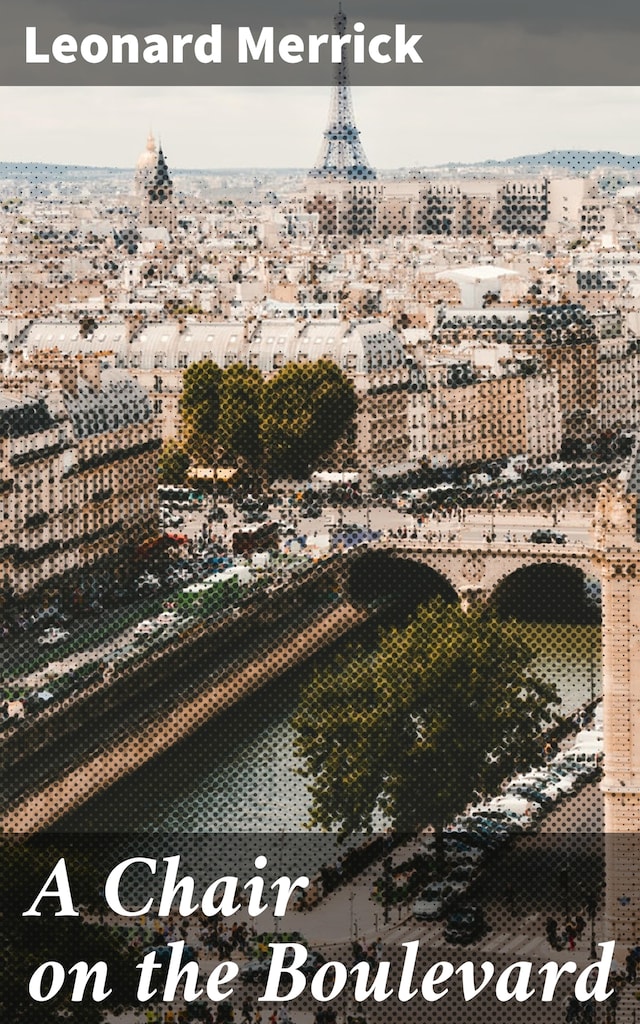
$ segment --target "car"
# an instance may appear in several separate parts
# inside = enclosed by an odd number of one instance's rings
[[[546,787],[541,786],[537,787],[523,783],[519,783],[508,787],[508,792],[517,797],[522,797],[533,804],[537,804],[546,809],[548,808],[555,802],[559,795],[559,791],[552,786]]]
[[[166,945],[157,945],[145,948],[143,952],[143,956],[154,953],[155,963],[160,969],[158,973],[165,976],[173,956],[173,947]],[[193,948],[189,945],[185,944],[182,949],[181,961],[180,966],[182,969],[187,964],[193,962],[197,962],[196,954]]]
[[[460,821],[450,827],[450,834],[461,834],[468,838],[469,842],[476,844],[485,849],[495,849],[508,839],[510,834],[507,828],[498,822],[484,818],[475,817],[472,819]]]
[[[164,527],[177,527],[181,526],[185,522],[182,516],[175,514],[169,514],[161,516],[161,522]]]
[[[220,572],[233,566],[233,559],[224,555],[210,555],[205,560],[205,568],[210,572]]]
[[[149,620],[141,620],[134,628],[134,636],[145,636],[153,634],[160,629],[162,624],[158,624],[157,620]]]
[[[156,575],[149,573],[145,573],[136,580],[137,587],[141,589],[143,588],[158,589],[162,586],[160,579]]]
[[[165,610],[156,617],[155,622],[161,626],[170,626],[175,624],[179,620],[179,616],[177,612],[169,610]]]
[[[105,654],[102,658],[103,664],[107,666],[117,663],[139,653],[139,647],[133,643],[128,643]]]
[[[558,766],[549,776],[549,780],[560,794],[567,795],[573,793],[578,787],[578,780],[576,775],[573,771],[563,770]]]
[[[243,521],[248,524],[266,522],[269,518],[267,513],[262,511],[247,511],[243,513]]]
[[[467,863],[454,865],[447,875],[446,880],[447,884],[451,886],[454,893],[459,895],[467,891],[477,875],[477,868],[471,864]]]
[[[465,944],[474,941],[482,936],[487,929],[483,911],[480,907],[472,905],[457,908],[447,919],[444,930],[444,937],[447,942]]]
[[[211,523],[216,521],[221,522],[228,518],[227,512],[220,506],[216,506],[210,510],[207,514],[207,521]]]
[[[55,701],[55,695],[46,689],[29,694],[24,700],[25,710],[32,713],[36,713],[45,708]]]
[[[167,577],[169,582],[184,583],[193,581],[195,575],[192,569],[186,568],[178,568],[174,570],[171,570]]]
[[[554,543],[563,545],[567,543],[567,539],[566,535],[558,531],[545,529],[540,529],[533,531],[528,540],[533,543],[544,544]]]
[[[445,843],[445,858],[451,863],[457,865],[466,865],[464,864],[478,865],[485,859],[485,852],[480,846],[472,845],[461,840],[455,841]]]
[[[412,916],[419,921],[429,921],[436,920],[442,916],[455,895],[454,887],[448,881],[440,881],[430,884],[414,902],[412,906]]]
[[[67,640],[71,637],[69,631],[56,627],[48,627],[37,639],[38,644],[43,645],[53,645]]]

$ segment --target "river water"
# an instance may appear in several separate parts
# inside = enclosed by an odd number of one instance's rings
[[[201,728],[195,736],[167,753],[96,799],[62,824],[64,830],[87,832],[218,832],[276,833],[303,831],[308,819],[308,795],[294,747],[294,734],[290,724],[301,687],[310,675],[308,666],[273,682],[262,691]],[[562,626],[537,624],[526,627],[528,643],[540,652],[533,670],[555,682],[565,711],[570,712],[601,692],[600,651],[600,629],[592,626]]]

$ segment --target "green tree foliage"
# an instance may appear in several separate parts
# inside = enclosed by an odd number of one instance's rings
[[[181,404],[186,450],[204,465],[212,465],[215,459],[219,414],[219,391],[222,373],[219,367],[211,360],[204,360],[193,364],[186,369],[183,378],[183,391]]]
[[[239,364],[235,364],[226,369],[222,376],[219,392],[219,429],[218,438],[223,451],[233,458],[245,460],[251,468],[258,468],[263,462],[263,454],[260,433],[260,416],[263,386],[263,379],[259,370]]]
[[[353,385],[333,362],[324,360],[302,365],[290,363],[266,383],[257,369],[236,364],[222,371],[212,361],[206,360],[192,365],[185,371],[182,404],[182,412],[186,449],[197,460],[210,465],[221,452],[232,459],[244,461],[257,477],[281,475],[302,478],[308,475],[346,432],[355,415],[357,402]]]
[[[494,792],[502,778],[541,760],[541,727],[553,720],[552,705],[559,703],[554,686],[529,674],[533,654],[508,624],[436,599],[419,611],[405,629],[392,629],[382,634],[375,654],[355,649],[315,675],[304,692],[293,723],[297,733],[297,750],[305,759],[312,800],[311,824],[347,832],[373,828],[374,814],[382,813],[400,831],[412,831],[430,825],[438,832],[477,795]]]
[[[317,466],[320,460],[344,434],[356,412],[357,402],[353,386],[336,365],[326,359],[306,364],[288,363],[264,388],[261,422],[261,435],[271,474],[275,476],[305,477]]]
[[[184,484],[186,475],[191,463],[190,455],[173,439],[169,439],[164,445],[159,458],[159,479],[162,484],[179,486]]]

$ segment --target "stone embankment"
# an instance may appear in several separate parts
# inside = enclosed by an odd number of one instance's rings
[[[289,591],[206,628],[198,628],[163,652],[157,652],[135,667],[101,679],[68,706],[38,717],[31,730],[25,725],[1,745],[3,807],[0,821],[3,832],[35,833],[49,827],[124,776],[135,771],[174,744],[187,740],[200,726],[241,699],[299,665],[365,621],[369,615],[327,589],[327,580],[314,578],[293,592]]]

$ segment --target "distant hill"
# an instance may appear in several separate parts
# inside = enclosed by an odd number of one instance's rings
[[[441,174],[450,170],[454,173],[464,168],[466,172],[478,171],[511,170],[515,173],[533,174],[551,170],[573,175],[589,174],[600,169],[612,169],[625,172],[640,172],[640,155],[636,155],[604,150],[554,150],[545,152],[512,157],[500,160],[489,160],[473,163],[454,161],[431,168]],[[134,168],[67,165],[39,162],[16,162],[0,161],[0,180],[21,180],[44,186],[58,182],[90,181],[112,176],[131,178]],[[171,167],[174,174],[191,176],[206,175],[217,175],[227,177],[252,175],[268,179],[278,175],[302,175],[306,173],[303,169],[285,168],[217,168],[197,169]],[[395,176],[397,172],[390,169],[381,174]],[[402,173],[411,176],[412,168],[403,168]],[[427,174],[429,169],[423,168],[420,173]]]
[[[554,150],[546,152],[515,157],[502,160],[488,160],[475,164],[465,165],[470,167],[501,168],[510,168],[534,172],[549,168],[556,170],[561,170],[573,175],[588,174],[603,167],[632,171],[640,171],[640,155],[631,155],[613,151],[569,150]]]

